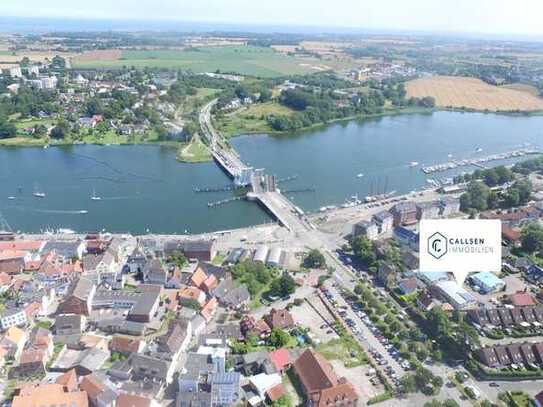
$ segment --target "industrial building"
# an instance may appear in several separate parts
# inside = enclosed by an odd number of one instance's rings
[[[505,282],[497,277],[496,275],[490,272],[480,272],[469,277],[475,289],[479,288],[482,293],[487,294],[503,290],[505,287]]]

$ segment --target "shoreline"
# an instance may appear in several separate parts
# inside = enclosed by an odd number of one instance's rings
[[[313,130],[321,129],[333,124],[352,121],[362,121],[377,118],[401,115],[416,114],[429,114],[437,112],[475,113],[499,115],[518,117],[532,117],[543,116],[543,111],[524,111],[520,112],[510,111],[495,111],[438,107],[431,108],[417,107],[412,108],[392,109],[379,113],[365,115],[361,114],[347,117],[334,119],[324,123],[318,123],[292,131],[279,131],[271,129],[264,131],[242,131],[230,134],[225,138],[228,140],[236,137],[248,135],[257,135],[266,134],[272,136],[285,136],[301,134]],[[186,142],[176,141],[147,141],[110,143],[90,142],[66,142],[64,141],[56,142],[49,139],[37,139],[18,137],[10,138],[0,139],[0,148],[11,147],[42,147],[46,146],[53,147],[61,147],[85,145],[110,146],[158,145],[177,148],[187,144]],[[184,163],[195,163],[210,162],[212,159],[199,161],[178,161]]]

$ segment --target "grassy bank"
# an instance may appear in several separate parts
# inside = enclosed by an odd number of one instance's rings
[[[207,162],[212,160],[212,156],[207,146],[200,140],[196,139],[189,143],[183,144],[179,146],[178,151],[176,155],[176,159],[180,162],[190,163],[194,163]]]

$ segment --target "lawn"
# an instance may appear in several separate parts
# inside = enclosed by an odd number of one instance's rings
[[[178,161],[183,162],[194,163],[210,161],[211,159],[211,154],[207,146],[200,140],[196,139],[187,144],[179,147],[176,157]]]
[[[272,115],[292,115],[294,111],[276,102],[266,102],[268,103],[255,104],[218,118],[216,123],[219,131],[226,137],[230,137],[235,135],[253,133],[264,133],[273,131],[267,121],[267,116]]]
[[[113,58],[109,59],[103,58],[90,59],[84,58],[73,58],[72,63],[74,68],[118,68],[124,66],[167,68],[187,69],[196,72],[213,72],[217,70],[224,72],[233,72],[250,76],[273,77],[286,75],[307,73],[311,70],[311,66],[302,66],[296,58],[280,54],[269,48],[246,46],[228,46],[222,47],[199,48],[184,50],[135,50],[123,51],[118,59]]]
[[[323,355],[323,357],[329,360],[338,360],[342,362],[346,368],[350,368],[362,365],[367,363],[367,358],[359,344],[350,336],[344,336],[337,339],[333,339],[325,343],[323,343],[317,346],[316,351]]]

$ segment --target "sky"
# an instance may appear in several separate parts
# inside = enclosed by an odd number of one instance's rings
[[[541,20],[543,13],[543,0],[537,0],[258,0],[48,0],[0,0],[0,16],[43,17],[67,17],[72,18],[150,20],[173,20],[183,22],[211,22],[240,24],[339,27],[374,30],[384,29],[403,31],[419,31],[498,34],[543,35]]]

